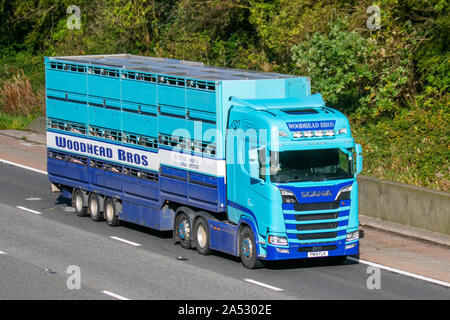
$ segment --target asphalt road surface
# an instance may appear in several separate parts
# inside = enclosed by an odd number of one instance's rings
[[[50,193],[47,175],[0,163],[0,299],[82,299],[86,300],[105,299],[167,299],[186,300],[237,299],[241,300],[260,299],[450,299],[450,292],[448,287],[348,260],[342,265],[333,265],[325,260],[314,260],[271,263],[262,269],[248,270],[243,267],[238,259],[219,253],[203,257],[194,250],[186,250],[173,243],[170,232],[159,232],[129,224],[123,224],[118,227],[110,227],[104,222],[94,222],[88,217],[77,217],[67,202]]]

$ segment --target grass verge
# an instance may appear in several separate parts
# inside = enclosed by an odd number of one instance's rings
[[[15,116],[9,115],[1,111],[0,112],[0,130],[5,130],[9,129],[18,130],[25,130],[28,126],[38,115],[19,116]]]

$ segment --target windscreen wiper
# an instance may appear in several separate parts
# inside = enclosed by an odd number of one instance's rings
[[[332,180],[336,180],[349,179],[353,178],[352,176],[348,177],[344,176],[333,176],[329,177],[317,178],[317,179],[313,181],[319,181]]]
[[[288,180],[281,183],[284,183],[296,182],[309,181],[313,181],[312,178],[313,177],[309,177],[305,178],[297,179]]]

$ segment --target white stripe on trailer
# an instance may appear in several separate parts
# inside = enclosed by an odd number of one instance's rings
[[[81,156],[92,157],[116,163],[159,172],[160,164],[209,175],[221,177],[225,177],[225,170],[226,166],[225,161],[208,157],[198,156],[170,150],[159,149],[158,153],[111,143],[91,139],[82,137],[78,137],[62,133],[47,131],[47,146],[53,149],[75,154]]]
[[[214,176],[223,177],[225,176],[225,160],[220,160],[212,158],[199,156],[168,150],[160,149],[159,153],[161,165],[166,165],[177,168],[192,171],[197,172],[201,174],[206,174]]]
[[[159,158],[157,153],[115,144],[104,141],[100,141],[87,138],[73,136],[62,133],[56,133],[51,131],[47,131],[47,146],[53,149],[88,157],[92,157],[108,161],[154,171],[159,170]]]

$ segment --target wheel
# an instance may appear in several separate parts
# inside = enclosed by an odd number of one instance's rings
[[[261,262],[257,259],[257,255],[256,244],[253,232],[249,227],[244,227],[240,233],[240,244],[239,248],[241,261],[244,266],[249,269],[253,269],[258,268],[262,266]]]
[[[73,193],[72,198],[72,207],[74,207],[76,214],[81,217],[87,216],[87,206],[86,208],[83,204],[83,197],[82,192],[80,189],[76,189]]]
[[[191,242],[191,228],[190,221],[187,215],[183,213],[180,213],[176,218],[174,226],[174,236],[175,240],[180,242],[181,246],[186,249],[190,249],[192,247]]]
[[[105,218],[103,218],[103,214],[100,210],[100,204],[101,198],[95,193],[91,193],[89,197],[88,204],[88,208],[91,219],[95,221],[101,221]]]
[[[109,226],[117,226],[120,224],[119,219],[119,214],[121,211],[121,203],[118,201],[108,197],[105,202],[104,209],[104,216],[106,221]]]
[[[199,217],[201,218],[196,219],[195,223],[194,224],[194,230],[193,234],[194,242],[195,246],[198,252],[203,255],[207,255],[211,253],[209,246],[210,246],[210,240],[209,229],[207,223],[204,218]]]

